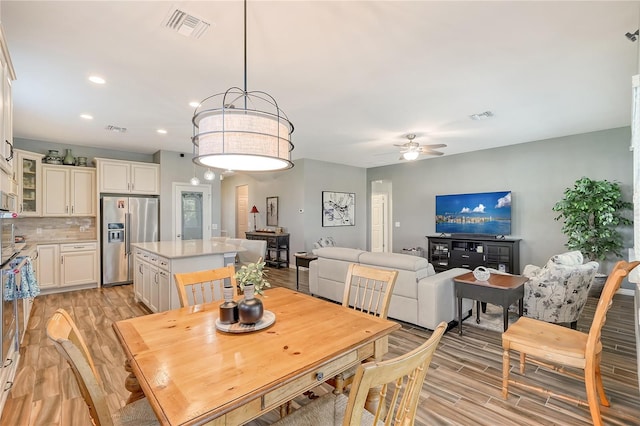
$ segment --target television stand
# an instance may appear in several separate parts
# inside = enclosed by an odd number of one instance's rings
[[[456,234],[448,236],[427,236],[428,244],[427,258],[437,272],[457,267],[467,268],[472,270],[479,266],[491,268],[513,274],[520,274],[519,249],[520,239],[507,238],[503,236],[471,236],[467,235],[461,236]]]

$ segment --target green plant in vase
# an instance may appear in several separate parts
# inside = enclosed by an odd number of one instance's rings
[[[246,285],[253,285],[255,293],[262,295],[264,294],[264,288],[269,288],[271,287],[270,283],[266,280],[266,274],[265,263],[262,258],[259,258],[257,262],[244,265],[236,272],[235,277],[239,286],[244,291]]]
[[[264,313],[264,308],[261,300],[254,297],[254,292],[263,295],[264,288],[270,287],[270,283],[266,280],[265,276],[266,270],[264,269],[265,263],[260,257],[257,262],[244,265],[236,272],[235,277],[239,286],[243,290],[244,298],[238,304],[239,322],[242,324],[254,324],[261,320]]]

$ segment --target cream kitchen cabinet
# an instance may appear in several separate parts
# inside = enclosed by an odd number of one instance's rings
[[[14,167],[18,184],[18,202],[17,209],[21,217],[26,216],[41,216],[42,177],[42,173],[41,169],[42,163],[42,154],[34,153],[20,150],[16,150],[16,163]]]
[[[160,169],[158,164],[123,161],[116,160],[96,159],[98,171],[98,175],[99,189],[100,193],[139,194],[157,195],[160,193],[159,176]]]
[[[95,169],[69,166],[42,165],[43,185],[42,201],[43,207],[42,216],[96,216],[96,174]]]
[[[42,291],[51,288],[55,288],[59,287],[60,263],[60,257],[59,244],[46,244],[37,246],[37,263],[36,274],[39,285]]]
[[[12,82],[16,77],[4,36],[4,32],[0,31],[0,109],[0,135],[2,139],[0,142],[0,169],[9,176],[13,176],[13,159],[14,155],[13,140],[13,117]]]
[[[155,254],[136,248],[134,260],[134,292],[136,301],[140,301],[153,312],[162,312],[170,309],[171,280],[169,260]]]
[[[45,293],[64,291],[71,287],[92,288],[98,285],[99,272],[97,246],[97,242],[80,242],[78,243],[50,244],[38,245],[37,276],[41,290]]]

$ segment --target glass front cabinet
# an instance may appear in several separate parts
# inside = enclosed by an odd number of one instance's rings
[[[41,216],[41,174],[42,154],[16,150],[17,158],[18,205],[18,214],[21,216]]]

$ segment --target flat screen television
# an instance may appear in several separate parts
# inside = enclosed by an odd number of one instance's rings
[[[511,191],[505,191],[495,192],[443,195],[436,195],[436,232],[450,234],[471,234],[497,236],[511,235]]]

